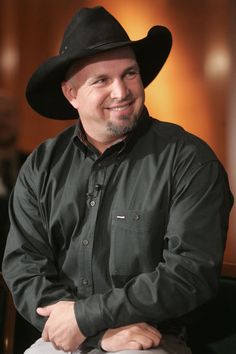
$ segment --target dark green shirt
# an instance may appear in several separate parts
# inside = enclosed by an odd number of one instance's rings
[[[137,322],[147,322],[160,326],[167,321],[171,322],[195,309],[215,294],[221,267],[232,200],[225,171],[207,144],[176,125],[155,120],[145,110],[136,128],[126,140],[115,145],[100,155],[81,138],[81,130],[78,125],[69,128],[56,137],[41,144],[28,158],[19,175],[10,203],[11,226],[3,264],[4,276],[12,292],[18,310],[39,329],[43,328],[45,320],[36,314],[36,308],[65,299],[76,300],[75,313],[81,331],[89,338],[106,329]]]

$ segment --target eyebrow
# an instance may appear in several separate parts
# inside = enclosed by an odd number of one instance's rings
[[[140,71],[138,63],[136,63],[132,65],[125,69],[124,72],[125,73],[128,71],[133,70],[137,70],[139,72]]]
[[[99,74],[95,74],[88,79],[88,83],[89,82],[96,80],[102,79],[108,77],[109,77],[109,73],[104,72],[104,73]],[[135,70],[136,71],[139,73],[139,67],[137,63],[133,63],[135,64],[131,65],[124,69],[122,73],[121,74],[122,77],[124,75],[131,70]]]

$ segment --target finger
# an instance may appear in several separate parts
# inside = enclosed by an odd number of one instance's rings
[[[145,323],[143,327],[143,331],[144,329],[145,333],[149,333],[155,336],[155,337],[157,336],[160,340],[162,337],[162,335],[160,331],[154,327]]]
[[[140,330],[143,332],[137,334],[140,336],[134,339],[140,338],[141,342],[140,342],[145,348],[145,349],[158,346],[160,343],[162,336],[160,332],[153,327],[149,326],[146,326]]]
[[[150,346],[154,347],[158,346],[160,343],[162,336],[161,337],[160,333],[147,332],[143,331],[145,332],[143,333],[145,336],[147,338],[152,341],[152,345]]]
[[[50,316],[51,311],[52,311],[50,307],[51,306],[46,306],[48,307],[38,307],[36,310],[37,313],[41,316],[46,317]]]
[[[129,341],[126,346],[125,350],[142,350],[144,349],[142,345],[138,341],[132,340],[133,341]]]
[[[160,339],[156,336],[157,337],[152,336],[148,336],[145,334],[135,335],[134,341],[140,345],[142,349],[150,349],[150,348],[158,346]]]
[[[41,336],[44,341],[46,342],[50,341],[48,332],[46,328],[44,326],[44,329]]]
[[[137,341],[146,348],[154,347],[159,345],[161,339],[161,335],[160,332],[153,327],[145,323],[139,323],[131,325],[124,327],[123,331],[126,333],[126,338],[130,339],[131,340]]]
[[[147,336],[151,338],[157,338],[161,339],[162,335],[161,334],[156,328],[152,326],[147,324],[148,323],[138,323],[138,324],[131,326],[129,329],[131,333],[141,334],[145,334]]]
[[[161,335],[160,331],[155,327],[147,323],[141,323],[142,326],[148,330],[159,335]]]
[[[59,351],[59,350],[63,350],[63,347],[59,345],[57,345],[54,341],[50,341],[54,348]]]

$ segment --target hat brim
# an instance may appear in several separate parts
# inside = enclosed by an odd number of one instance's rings
[[[151,28],[146,37],[137,41],[126,41],[110,43],[89,49],[86,54],[82,55],[77,53],[69,56],[62,55],[54,56],[43,63],[34,73],[29,81],[26,90],[26,97],[31,107],[40,114],[48,118],[63,120],[73,119],[78,118],[78,113],[68,101],[63,94],[61,87],[61,82],[65,79],[65,74],[73,62],[84,57],[128,45],[132,47],[135,53],[140,69],[141,76],[144,87],[147,87],[155,78],[163,66],[170,52],[172,44],[172,37],[170,32],[166,27],[160,26],[156,26]]]

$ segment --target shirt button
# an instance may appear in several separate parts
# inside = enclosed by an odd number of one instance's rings
[[[90,200],[90,206],[93,207],[97,204],[96,203],[93,199],[91,202]]]
[[[86,286],[87,284],[88,286],[88,280],[87,279],[83,279],[82,282],[82,284]]]
[[[89,243],[89,241],[85,239],[86,240],[82,240],[84,241],[82,242],[84,246],[87,246]]]
[[[135,213],[134,220],[137,221],[140,219],[140,215],[136,214]]]

